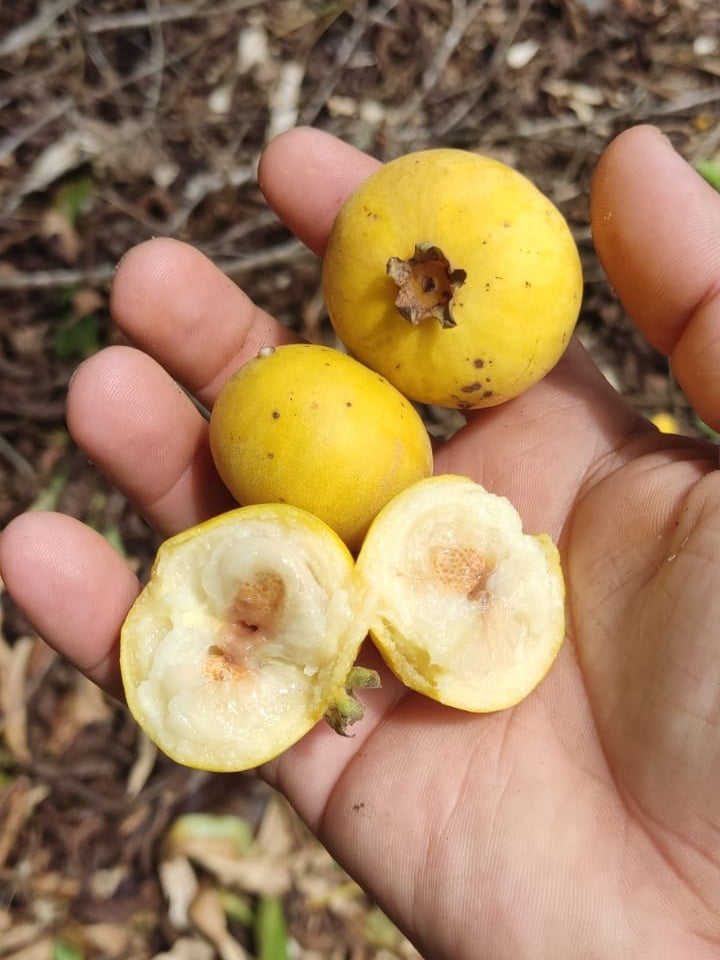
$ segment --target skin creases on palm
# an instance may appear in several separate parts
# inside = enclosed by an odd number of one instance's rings
[[[573,610],[578,660],[604,759],[628,817],[646,835],[652,855],[671,880],[678,881],[684,896],[672,898],[676,906],[687,897],[687,905],[719,935],[718,907],[720,900],[720,663],[714,644],[720,612],[720,474],[716,468],[716,450],[703,444],[654,437],[651,448],[597,482],[577,504],[567,537],[570,602]]]

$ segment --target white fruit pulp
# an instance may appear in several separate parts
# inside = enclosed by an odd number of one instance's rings
[[[372,570],[377,583],[371,605],[376,608],[375,629],[385,639],[391,659],[413,678],[415,687],[445,702],[471,709],[493,709],[525,694],[547,670],[560,644],[564,626],[564,590],[556,552],[549,539],[524,534],[519,515],[510,502],[463,478],[443,486],[436,479],[422,484],[384,512],[376,530],[371,533],[360,561],[367,578]]]
[[[125,626],[144,638],[134,654],[132,675],[138,679],[135,694],[144,726],[168,754],[191,765],[241,767],[256,754],[272,753],[299,738],[324,710],[324,700],[348,670],[354,658],[345,651],[354,622],[350,571],[344,559],[318,546],[317,537],[298,528],[289,531],[271,523],[256,521],[227,528],[222,525],[158,555],[154,575]],[[251,598],[243,602],[238,616],[236,599],[239,590]],[[270,603],[264,603],[263,588],[270,582]],[[255,623],[251,607],[260,600]]]

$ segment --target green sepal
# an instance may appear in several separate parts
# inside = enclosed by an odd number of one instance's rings
[[[335,732],[343,736],[349,736],[348,728],[361,719],[364,713],[364,707],[353,691],[360,689],[378,689],[381,685],[377,671],[367,668],[355,666],[348,672],[344,687],[329,704],[324,715],[324,719]]]

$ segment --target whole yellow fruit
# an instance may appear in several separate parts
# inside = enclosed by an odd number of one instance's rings
[[[579,312],[583,290],[580,257],[567,223],[555,206],[526,177],[499,161],[467,151],[444,148],[415,152],[392,161],[375,173],[345,202],[334,223],[323,265],[324,294],[332,325],[352,355],[382,374],[404,394],[415,401],[465,409],[496,405],[518,395],[547,374],[566,349]]]
[[[371,521],[387,501],[410,484],[432,473],[432,451],[428,433],[418,412],[385,378],[338,350],[315,344],[296,344],[265,350],[241,367],[223,386],[212,411],[210,422],[210,448],[220,476],[235,498],[242,504],[284,502],[306,509],[327,523],[353,551],[358,548]]]
[[[120,663],[126,699],[131,712],[145,732],[168,756],[185,765],[216,771],[244,770],[260,765],[294,744],[331,708],[351,722],[360,711],[359,703],[347,694],[346,683],[367,627],[358,617],[353,558],[337,535],[317,518],[285,503],[238,508],[184,531],[160,545],[150,578],[127,616],[121,632]]]

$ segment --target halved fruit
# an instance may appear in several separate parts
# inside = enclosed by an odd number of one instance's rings
[[[371,612],[370,633],[391,670],[410,688],[448,705],[475,713],[500,710],[519,702],[541,681],[554,661],[564,637],[564,585],[558,552],[549,536],[524,534],[519,514],[507,499],[490,493],[467,477],[444,475],[420,481],[393,499],[380,513],[371,526],[357,560],[357,574],[366,592],[365,603]]]
[[[340,724],[347,701],[346,682],[366,630],[357,616],[353,558],[338,536],[317,517],[287,504],[246,506],[209,520],[170,539],[160,546],[150,579],[127,616],[121,635],[121,670],[129,708],[145,732],[168,756],[188,766],[218,771],[245,770],[267,761],[295,743],[329,710]]]

